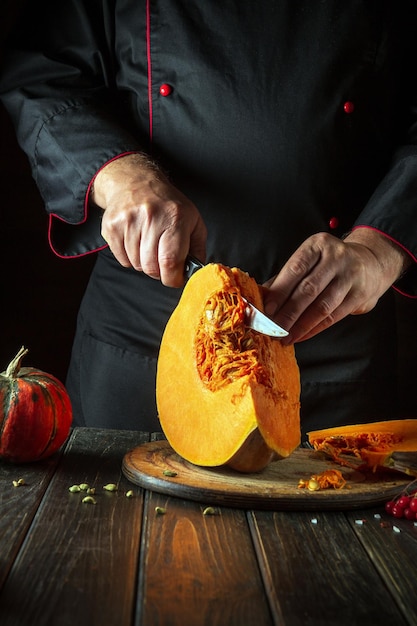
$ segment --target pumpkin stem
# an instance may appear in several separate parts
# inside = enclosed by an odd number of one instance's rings
[[[22,346],[17,354],[14,358],[9,364],[5,372],[5,376],[11,378],[17,378],[21,365],[21,363],[24,357],[28,352],[28,350]]]

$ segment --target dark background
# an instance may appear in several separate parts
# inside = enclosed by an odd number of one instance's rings
[[[3,371],[22,345],[30,350],[22,365],[34,366],[53,374],[64,382],[68,365],[79,303],[85,288],[95,255],[73,260],[60,259],[51,252],[47,239],[48,220],[40,195],[32,178],[27,159],[17,144],[12,126],[7,114],[0,103],[0,320],[1,324],[0,359],[0,371]],[[24,10],[25,0],[0,0],[0,64],[2,60],[5,41],[20,12]]]
[[[24,364],[38,367],[65,381],[78,308],[94,259],[94,254],[78,259],[66,260],[57,258],[50,249],[47,240],[48,219],[43,207],[43,203],[32,178],[26,157],[18,147],[10,121],[0,104],[0,311],[1,318],[0,371],[4,370],[8,363],[23,344],[30,350]],[[401,406],[404,416],[417,418],[417,300],[397,296],[399,342],[398,363]],[[26,0],[0,0],[0,53],[6,37]],[[387,328],[387,334],[396,329]]]
[[[10,360],[24,344],[30,351],[22,365],[34,366],[53,374],[64,382],[68,363],[78,308],[95,255],[71,260],[60,259],[50,250],[47,238],[48,218],[43,207],[43,203],[32,178],[26,157],[18,147],[11,124],[5,110],[0,107],[0,132],[1,142],[0,165],[0,256],[1,324],[0,371],[4,370]]]

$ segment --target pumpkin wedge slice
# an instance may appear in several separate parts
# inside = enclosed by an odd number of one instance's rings
[[[370,468],[375,469],[379,466],[390,466],[390,458],[394,452],[417,452],[417,419],[400,419],[398,420],[389,420],[363,424],[341,426],[309,432],[308,437],[309,442],[316,450],[324,452],[339,464],[351,465],[349,458],[359,460]]]
[[[300,444],[300,377],[293,346],[283,346],[280,341],[257,333],[244,325],[244,297],[262,310],[261,290],[256,281],[237,268],[231,269],[219,264],[208,264],[193,275],[186,285],[179,303],[169,320],[165,329],[159,352],[156,387],[157,406],[162,429],[172,448],[185,459],[194,464],[204,466],[218,466],[226,464],[240,471],[251,472],[262,470],[273,458],[285,458]]]

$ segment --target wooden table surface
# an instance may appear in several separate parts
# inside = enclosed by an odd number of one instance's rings
[[[279,511],[259,511],[217,507],[215,515],[204,515],[204,504],[152,492],[131,484],[120,470],[126,452],[151,438],[147,433],[75,428],[62,452],[43,462],[19,466],[0,463],[0,626],[159,626],[196,626],[333,625],[396,626],[417,624],[417,527],[411,522],[386,516],[382,506],[345,512]],[[70,485],[84,483],[96,488],[95,504],[81,503],[85,494],[68,492]],[[109,482],[119,485],[116,492],[105,492],[102,487]],[[25,484],[15,487],[12,482],[22,478]],[[157,513],[156,506],[166,510],[163,515]],[[125,497],[128,490],[133,490],[133,497]]]

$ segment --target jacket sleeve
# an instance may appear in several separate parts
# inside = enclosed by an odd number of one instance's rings
[[[401,293],[412,297],[417,297],[417,93],[411,93],[414,85],[417,92],[416,78],[417,53],[408,57],[409,66],[408,75],[410,82],[410,92],[404,98],[404,105],[397,113],[403,121],[400,125],[397,144],[386,172],[371,196],[364,209],[357,218],[353,227],[370,227],[382,233],[408,253],[413,262],[410,268],[400,280],[395,284],[395,288]]]
[[[100,234],[101,210],[87,203],[89,187],[96,173],[106,162],[123,154],[141,150],[141,144],[132,132],[114,120],[127,119],[120,112],[114,98],[113,72],[114,62],[112,48],[114,20],[109,3],[97,0],[60,2],[45,0],[39,4],[33,2],[11,38],[12,43],[6,51],[0,86],[1,99],[15,126],[18,142],[29,158],[33,176],[39,189],[50,217],[50,243],[56,253],[63,256],[76,256],[106,245]]]

